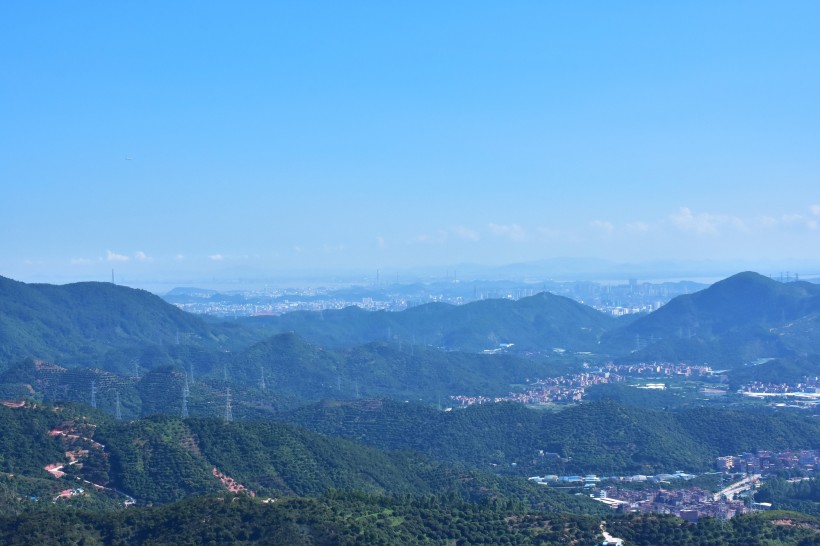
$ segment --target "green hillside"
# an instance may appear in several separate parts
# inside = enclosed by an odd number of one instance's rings
[[[226,340],[217,328],[208,325],[198,318],[182,311],[150,293],[108,283],[88,282],[64,285],[27,284],[0,277],[0,365],[28,357],[70,364],[96,364],[99,358],[110,350],[155,345],[186,343],[208,344],[215,347]]]
[[[213,469],[259,495],[272,496],[318,496],[331,489],[353,490],[379,494],[404,494],[409,495],[456,494],[476,501],[493,497],[526,499],[530,504],[553,510],[598,511],[599,507],[584,499],[579,500],[525,481],[464,470],[408,454],[388,453],[344,439],[328,437],[284,424],[269,422],[224,422],[204,419],[181,420],[176,418],[157,417],[125,424],[117,424],[100,429],[97,437],[111,452],[111,485],[143,501],[166,503],[225,489]]]
[[[653,360],[657,359],[674,360],[705,361],[720,366],[737,364],[763,357],[789,356],[796,350],[820,353],[820,337],[801,335],[802,330],[811,330],[812,321],[802,328],[793,326],[815,316],[820,310],[820,286],[806,282],[780,283],[753,272],[745,272],[730,277],[696,293],[677,297],[656,311],[625,326],[608,332],[602,336],[602,344],[609,353],[632,359]],[[781,335],[788,331],[790,336]]]
[[[58,444],[47,432],[60,421],[60,416],[52,412],[32,411],[21,408],[11,408],[0,406],[0,473],[25,474],[32,477],[47,477],[48,475],[43,469],[46,465],[62,459],[64,455]]]
[[[13,364],[0,373],[0,395],[15,400],[31,397],[51,402],[68,401],[90,404],[93,382],[98,406],[114,415],[118,396],[122,415],[131,418],[160,413],[180,415],[182,392],[186,375],[189,379],[189,415],[217,416],[227,388],[232,388],[239,413],[246,418],[246,408],[273,411],[327,398],[383,397],[419,400],[434,403],[456,394],[506,395],[513,384],[555,373],[564,365],[556,358],[547,362],[501,354],[487,355],[378,343],[346,349],[330,350],[308,343],[296,334],[280,334],[233,353],[185,345],[151,346],[122,353],[110,352],[102,363],[107,369],[78,367],[69,368],[27,359]]]
[[[459,461],[477,468],[489,468],[527,475],[535,473],[650,473],[683,469],[698,471],[712,467],[714,457],[757,449],[810,448],[820,446],[820,423],[809,418],[785,414],[753,414],[724,410],[695,408],[676,411],[661,411],[627,406],[607,400],[584,404],[555,413],[528,409],[516,404],[497,404],[473,406],[462,411],[440,412],[422,406],[386,401],[326,402],[290,413],[288,419],[311,430],[348,437],[382,449],[420,451],[440,460]]]
[[[602,507],[588,499],[570,496],[517,478],[505,478],[408,453],[389,453],[345,439],[325,436],[290,425],[268,421],[225,422],[212,419],[183,419],[161,416],[127,422],[114,419],[82,406],[0,408],[0,471],[5,477],[0,486],[0,503],[9,502],[8,488],[29,494],[44,490],[39,484],[20,481],[34,479],[64,483],[63,490],[83,479],[114,492],[130,495],[142,503],[168,503],[195,496],[234,490],[264,496],[319,496],[331,489],[395,495],[451,495],[477,502],[514,498],[550,512],[602,513]],[[58,481],[44,470],[45,465],[60,465],[67,476]],[[67,450],[77,454],[77,466],[67,464]],[[89,500],[83,494],[77,501]]]
[[[14,516],[0,515],[0,542],[6,545],[50,544],[61,545],[90,544],[122,545],[143,544],[183,546],[206,544],[230,544],[284,546],[348,546],[371,544],[404,546],[473,544],[550,545],[585,546],[602,543],[601,517],[550,513],[528,509],[526,504],[513,501],[470,504],[455,498],[430,497],[418,499],[403,497],[368,496],[357,493],[334,493],[318,499],[280,499],[268,504],[252,498],[224,495],[196,498],[157,508],[134,508],[121,512],[39,510]],[[807,546],[818,544],[820,520],[803,514],[778,511],[738,516],[725,523],[707,518],[693,525],[671,516],[656,515],[606,516],[606,530],[636,546],[676,546],[682,544],[717,546],[756,545]]]
[[[295,334],[280,334],[250,347],[234,356],[228,366],[231,377],[246,384],[257,384],[263,371],[275,389],[295,397],[311,400],[326,398],[381,397],[423,399],[434,402],[438,397],[461,393],[478,394],[507,394],[510,384],[549,374],[548,366],[540,362],[502,354],[492,355],[481,355],[394,344],[374,343],[347,349],[330,350],[311,344]]]

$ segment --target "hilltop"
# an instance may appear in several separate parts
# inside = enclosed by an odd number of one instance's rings
[[[151,345],[169,345],[194,342],[215,347],[226,340],[225,334],[197,317],[182,311],[149,292],[108,283],[87,282],[64,285],[27,284],[0,277],[0,361],[14,361],[29,357],[66,363],[88,363],[115,349],[126,349]]]
[[[694,294],[678,296],[659,309],[625,326],[609,331],[602,336],[602,343],[610,353],[633,359],[651,360],[655,359],[705,361],[721,365],[735,365],[764,357],[792,356],[797,348],[803,352],[820,352],[820,339],[817,335],[803,336],[796,335],[802,329],[810,329],[810,325],[816,325],[820,311],[820,286],[806,282],[781,283],[751,271],[734,275]]]

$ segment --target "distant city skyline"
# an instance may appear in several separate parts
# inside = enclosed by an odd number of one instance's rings
[[[0,5],[0,116],[5,130],[0,131],[0,275],[26,281],[110,280],[110,272],[135,284],[195,279],[272,278],[433,270],[578,259],[581,272],[588,260],[614,264],[614,273],[645,264],[648,276],[662,263],[679,264],[703,275],[728,274],[733,264],[771,274],[791,268],[800,273],[820,273],[820,113],[815,102],[820,93],[820,5],[815,2],[694,2],[678,5],[634,1],[617,4],[521,2],[379,3],[265,3],[15,4]]]

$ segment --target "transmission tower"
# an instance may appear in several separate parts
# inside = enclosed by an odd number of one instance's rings
[[[186,374],[184,385],[182,391],[182,410],[181,415],[183,419],[189,417],[188,406],[189,387],[188,378]]]
[[[118,390],[116,391],[115,392],[115,400],[116,404],[115,415],[116,420],[120,420],[122,419],[121,410],[120,395]]]
[[[193,363],[191,362],[190,361],[189,366],[190,384],[192,385],[194,384],[194,380]]]
[[[260,387],[262,391],[266,391],[266,385],[264,367],[260,365]]]
[[[231,394],[230,388],[228,386],[226,393],[226,398],[225,417],[225,422],[231,422],[233,419],[232,413]]]
[[[91,405],[94,409],[95,408],[97,407],[96,398],[97,391],[96,386],[96,382],[92,379],[91,386]]]

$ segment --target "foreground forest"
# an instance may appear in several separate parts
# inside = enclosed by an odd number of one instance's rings
[[[598,517],[532,511],[518,502],[470,503],[454,497],[396,497],[370,496],[359,493],[330,492],[319,498],[276,499],[266,502],[255,499],[225,495],[194,498],[159,508],[136,508],[114,513],[96,513],[85,511],[39,511],[12,518],[0,515],[0,542],[7,545],[47,544],[62,545],[120,545],[143,544],[159,545],[252,544],[304,546],[361,545],[467,545],[471,544],[526,545],[568,545],[587,546],[602,543],[602,523]],[[708,519],[692,525],[670,516],[614,516],[606,518],[605,529],[635,546],[676,546],[682,544],[709,546],[815,546],[820,543],[820,519],[785,511],[735,517],[724,524]]]

